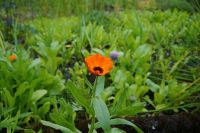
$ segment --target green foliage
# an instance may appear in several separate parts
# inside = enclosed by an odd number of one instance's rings
[[[33,20],[25,21],[24,24],[31,27],[36,31],[24,31],[24,35],[26,35],[24,44],[18,43],[18,31],[12,33],[15,37],[12,44],[5,41],[3,35],[0,35],[0,124],[0,128],[7,128],[7,131],[12,132],[19,130],[23,130],[26,132],[35,132],[31,129],[22,129],[25,127],[32,128],[31,125],[40,123],[46,126],[66,132],[80,132],[75,125],[75,118],[79,119],[79,113],[83,111],[83,114],[89,122],[90,133],[94,132],[97,128],[101,128],[106,132],[123,132],[111,126],[120,124],[132,126],[138,132],[142,132],[135,124],[117,117],[140,115],[140,113],[159,112],[170,110],[175,112],[182,111],[195,111],[199,109],[200,105],[198,99],[200,91],[199,47],[200,13],[192,14],[176,10],[154,11],[125,10],[121,12],[92,12],[87,15],[58,18],[38,18]],[[113,63],[114,67],[108,75],[99,77],[97,79],[88,73],[86,67],[83,62],[85,56],[95,53],[99,53],[107,57],[113,49],[122,53]],[[121,2],[126,8],[126,1],[102,1],[108,6]],[[16,60],[10,61],[8,56],[14,54],[17,56]],[[93,4],[98,8],[105,8],[100,6],[96,0]],[[54,8],[60,13],[58,9],[61,5],[57,4]],[[82,11],[85,7],[78,9],[73,9]],[[51,6],[56,2],[51,1]]]
[[[64,99],[60,99],[60,101],[58,101],[60,105],[60,107],[55,107],[51,113],[50,114],[50,119],[56,123],[63,126],[68,127],[70,130],[75,131],[76,131],[76,129],[74,125],[74,123],[75,115],[71,106],[72,105],[68,105],[70,104],[66,103]]]
[[[94,113],[92,112],[94,111],[90,108],[90,104],[89,101],[90,103],[89,99],[85,99],[84,96],[79,93],[80,92],[79,88],[78,88],[70,81],[67,82],[67,87],[70,91],[74,97],[76,101],[84,107],[85,107],[86,111],[90,114]]]
[[[65,127],[61,126],[57,124],[52,123],[52,122],[41,120],[41,123],[46,126],[53,128],[57,130],[60,130],[65,133],[73,133],[73,131]]]
[[[158,4],[161,9],[165,9],[176,8],[181,10],[185,10],[191,12],[195,11],[194,10],[194,9],[190,3],[186,0],[164,0],[166,1],[161,0],[157,0]]]
[[[110,126],[110,116],[109,111],[106,105],[102,99],[98,98],[93,98],[95,99],[92,99],[93,106],[98,122],[99,120],[100,126],[101,127],[102,127],[104,131],[105,132],[109,132],[111,127]]]
[[[44,69],[40,58],[33,59],[29,57],[31,51],[27,51],[23,48],[19,47],[16,53],[17,59],[13,61],[8,60],[7,55],[12,51],[6,51],[6,53],[1,53],[0,70],[1,74],[0,81],[1,85],[0,86],[0,94],[1,118],[0,116],[1,122],[1,127],[5,128],[9,128],[13,130],[19,129],[20,125],[31,123],[30,119],[33,118],[36,123],[38,118],[47,118],[48,114],[51,112],[50,107],[53,104],[58,104],[53,102],[52,103],[53,97],[60,95],[65,88],[64,81],[61,76],[57,75],[58,74],[53,75],[47,70],[49,69]],[[50,116],[56,115],[58,117],[65,118],[66,123],[69,123],[68,120],[70,121],[70,125],[73,125],[74,117],[72,119],[73,113],[70,105],[66,104],[62,99],[60,103],[62,108],[68,109],[66,115],[66,112],[59,113],[54,110]],[[55,122],[59,124],[64,124],[57,121]],[[44,101],[42,100],[49,98],[48,100]],[[23,113],[29,113],[26,115]],[[57,66],[55,66],[57,71]],[[16,112],[17,116],[15,118]],[[75,130],[75,127],[72,128]]]

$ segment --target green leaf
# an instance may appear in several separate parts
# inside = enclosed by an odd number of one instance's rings
[[[62,125],[60,126],[65,126],[69,129],[73,131],[77,130],[76,129],[73,122],[69,122],[66,117],[66,115],[65,117],[66,112],[54,112],[50,114],[50,119],[57,124]]]
[[[112,128],[111,131],[111,133],[126,133],[126,132],[118,128]]]
[[[106,88],[105,89],[102,94],[103,100],[105,101],[112,97],[113,93],[114,95],[115,90],[116,90],[114,86],[110,86]]]
[[[138,113],[142,112],[144,108],[144,104],[140,102],[138,103],[136,103],[132,105],[126,107],[120,108],[120,109],[116,111],[115,115],[120,116],[133,116],[137,114]]]
[[[142,98],[148,103],[154,107],[155,107],[154,103],[153,102],[149,97],[149,95],[148,97],[147,95]]]
[[[149,88],[152,92],[158,92],[160,90],[160,86],[153,82],[152,80],[148,79],[147,78],[146,82]]]
[[[170,74],[171,74],[177,69],[179,64],[182,62],[183,62],[183,61],[189,53],[190,52],[186,52],[177,62],[173,65],[169,73]]]
[[[160,110],[168,108],[168,105],[164,103],[162,104],[161,104],[156,105],[155,109],[156,107],[156,110]]]
[[[105,56],[104,50],[103,52],[101,49],[93,48],[92,51],[96,53],[98,53],[104,56]]]
[[[85,107],[86,111],[90,114],[93,114],[93,110],[91,108],[88,100],[82,95],[81,94],[83,93],[80,93],[80,89],[77,88],[72,82],[73,81],[68,81],[66,87],[67,85],[67,89],[70,91],[77,102],[84,107]]]
[[[92,101],[95,113],[95,114],[97,118],[100,123],[100,125],[106,133],[106,131],[110,131],[110,116],[109,111],[106,105],[102,99],[96,97],[96,99],[95,97]]]
[[[36,90],[33,94],[31,100],[34,102],[38,101],[38,100],[44,96],[46,93],[47,95],[47,90],[42,89],[40,90]]]
[[[22,119],[32,114],[32,112],[25,112],[19,115],[19,119]]]
[[[135,51],[133,55],[133,58],[142,58],[147,56],[150,55],[151,51],[151,49],[150,45],[144,44],[142,45],[140,45]]]
[[[50,104],[51,106],[50,102],[48,102],[44,103],[38,110],[38,114],[41,116],[44,116],[50,109]]]
[[[143,133],[143,131],[137,126],[131,122],[127,120],[120,118],[114,118],[116,119],[111,119],[110,122],[111,125],[127,125],[131,126],[139,133]],[[102,127],[101,126],[100,122],[96,122],[98,123],[95,123],[95,129]]]
[[[122,81],[126,80],[126,76],[123,74],[125,74],[123,70],[118,70],[116,73],[115,77],[114,78],[114,82],[117,83],[121,82]]]
[[[14,117],[10,118],[7,118],[0,122],[0,128],[15,128],[16,126],[15,122],[16,118]]]
[[[126,88],[121,88],[117,93],[115,96],[115,97],[112,109],[111,108],[111,113],[113,116],[116,112],[118,110],[124,106],[126,102],[127,95],[127,91],[128,92]]]
[[[91,90],[94,89],[94,88],[90,82],[85,75],[84,78],[85,82]]]
[[[72,106],[66,102],[66,100],[62,98],[60,98],[59,101],[56,102],[59,102],[59,107],[58,105],[54,107],[56,108],[50,112],[52,113],[49,114],[51,120],[57,124],[62,125],[60,126],[64,126],[68,128],[73,131],[76,131],[75,124],[74,126],[75,112],[73,110]]]
[[[0,123],[0,128],[13,128],[13,129],[17,128],[18,118],[19,120],[20,111],[18,111],[15,117],[9,118],[8,117],[2,121]]]
[[[6,88],[3,88],[4,93],[7,99],[7,100],[9,107],[12,107],[14,105],[15,101],[15,99],[14,98]]]
[[[30,88],[29,84],[27,83],[29,82],[25,82],[21,83],[19,87],[18,86],[17,90],[15,94],[15,99],[17,96],[21,96],[26,90]]]
[[[75,133],[73,131],[67,128],[57,124],[55,124],[49,121],[41,120],[40,121],[41,123],[46,126],[53,128],[57,130],[60,130],[65,133]]]
[[[10,113],[17,108],[9,108],[11,109],[7,109],[3,110],[5,109],[1,110],[0,114],[1,112],[1,116],[6,115],[9,113]],[[1,105],[1,107],[2,107],[2,106]]]
[[[33,60],[28,68],[29,69],[31,69],[41,63],[41,59],[40,58],[36,58],[38,59]]]
[[[95,92],[95,96],[100,96],[103,90],[104,90],[105,76],[98,76],[97,79],[96,88]]]
[[[119,125],[120,124],[132,126],[138,133],[143,133],[143,131],[137,126],[131,122],[124,119],[118,118],[114,119],[111,119],[110,121],[111,125]]]

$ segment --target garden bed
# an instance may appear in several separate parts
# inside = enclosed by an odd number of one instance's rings
[[[151,115],[141,115],[134,117],[125,117],[125,119],[130,121],[137,125],[139,127],[145,132],[143,133],[199,133],[200,131],[200,114],[198,113],[187,113],[181,112],[183,113],[171,114],[161,114],[153,116]],[[38,132],[40,130],[44,133],[61,133],[61,131],[60,130],[56,130],[52,128],[38,124],[33,125],[25,128],[33,129],[33,130]],[[88,127],[89,121],[82,117],[80,117],[76,119],[75,124],[78,129],[83,133],[88,133]],[[120,126],[111,126],[113,127],[121,129],[127,132],[128,133],[137,133],[133,127],[122,125],[118,125]],[[100,129],[97,130],[98,133],[104,132]],[[2,132],[6,132],[5,128],[4,130],[3,128]],[[21,131],[17,131],[16,133],[21,133]]]
[[[154,116],[148,116],[148,115],[133,117],[124,117],[128,120],[132,122],[142,129],[144,132],[145,133],[196,133],[200,132],[200,117],[199,113],[191,114],[193,113],[180,113],[171,115],[162,114]],[[88,131],[87,124],[88,126],[88,121],[83,119],[78,119],[76,122],[76,124],[77,128],[84,132],[82,133],[87,133]],[[138,133],[132,127],[128,126],[121,125],[119,126],[113,126],[119,128],[127,132],[128,133]],[[103,130],[98,130],[97,129],[98,133],[101,133],[102,131]]]

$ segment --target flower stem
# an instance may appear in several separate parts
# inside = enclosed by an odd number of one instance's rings
[[[91,120],[91,125],[88,133],[92,133],[94,129],[95,119],[95,115],[93,112]],[[94,82],[94,86],[92,92],[92,100],[95,96],[95,94],[97,83],[98,77],[97,75]]]
[[[94,129],[95,119],[95,115],[93,113],[92,117],[92,121],[90,122],[92,122],[88,133],[92,133]]]
[[[94,98],[95,97],[95,93],[97,84],[98,76],[95,77],[94,85],[92,93],[92,98]]]

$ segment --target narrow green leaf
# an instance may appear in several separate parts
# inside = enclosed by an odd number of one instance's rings
[[[94,89],[94,88],[90,82],[87,78],[88,77],[84,76],[85,82],[88,86],[90,89]]]
[[[111,125],[119,125],[120,124],[132,126],[138,133],[143,133],[143,131],[137,126],[131,122],[124,119],[118,118],[114,119],[111,119],[110,121]]]
[[[18,118],[19,120],[20,111],[18,111],[15,117],[9,118],[7,118],[0,122],[0,128],[13,128],[13,129],[17,128]]]
[[[95,48],[93,48],[92,51],[96,53],[98,53],[104,56],[105,56],[105,54],[103,50]]]
[[[28,83],[29,82],[25,82],[21,83],[19,87],[18,86],[17,90],[15,94],[15,98],[18,96],[20,96],[30,87]]]
[[[51,104],[49,103],[51,102],[47,102],[43,104],[38,110],[38,114],[41,116],[45,115],[50,109]]]
[[[146,82],[149,88],[152,92],[158,92],[160,90],[160,86],[153,82],[152,80],[148,79],[147,78]]]
[[[111,131],[111,133],[126,133],[126,132],[118,128],[112,128]]]
[[[114,103],[113,102],[113,107],[111,109],[111,113],[112,115],[116,113],[116,111],[123,107],[125,105],[127,96],[127,89],[123,88],[119,90],[115,96]]]
[[[57,130],[60,130],[65,133],[75,133],[73,131],[67,128],[57,124],[55,124],[49,121],[41,120],[40,121],[41,123],[46,126],[53,128]]]
[[[131,126],[139,133],[143,133],[143,131],[137,126],[131,122],[127,120],[120,118],[114,118],[116,119],[111,119],[110,122],[111,125],[127,125]],[[100,122],[96,122],[98,123],[95,123],[95,129],[102,127],[101,126]]]
[[[8,109],[4,109],[6,110],[2,109],[0,113],[2,114],[0,116],[7,115],[7,114],[12,112],[12,111],[16,109],[17,108],[12,108]]]
[[[95,96],[100,96],[103,90],[104,90],[105,76],[99,76],[97,79],[97,83],[95,92]]]
[[[144,45],[140,45],[135,51],[133,55],[133,58],[140,58],[145,57],[151,53],[151,46],[146,44],[142,44]]]
[[[4,93],[7,99],[7,100],[9,107],[12,107],[14,105],[15,101],[15,99],[6,88],[3,88]]]
[[[13,118],[7,118],[0,122],[0,128],[15,128],[16,124],[14,123],[15,119],[15,117],[11,117]]]
[[[28,68],[29,69],[31,69],[41,63],[41,59],[40,58],[36,58],[38,59],[33,60]]]
[[[100,125],[103,129],[105,131],[109,131],[110,129],[110,116],[109,111],[106,105],[102,99],[98,98],[94,98],[92,101],[95,113],[97,118],[100,123]]]
[[[34,112],[25,112],[19,115],[19,119],[25,118],[26,117],[32,114]]]
[[[85,100],[87,99],[81,94],[83,93],[80,93],[80,89],[77,88],[72,82],[73,81],[68,81],[66,87],[67,85],[67,89],[70,91],[77,102],[84,107],[85,107],[86,111],[90,114],[94,113],[93,112],[93,111],[90,106],[89,101]]]
[[[148,103],[154,107],[155,107],[154,103],[153,102],[149,97],[149,95],[148,97],[147,95],[142,98]]]
[[[186,52],[177,62],[173,65],[169,73],[170,74],[171,74],[177,69],[179,64],[184,60],[189,53],[190,52]]]
[[[32,98],[31,98],[33,102],[35,102],[39,100],[41,98],[46,94],[47,94],[47,90],[41,89],[42,90],[37,90],[33,93]]]
[[[136,103],[133,105],[121,108],[118,110],[117,110],[115,115],[120,116],[133,116],[137,114],[138,113],[142,112],[144,108],[144,104],[142,103]]]

